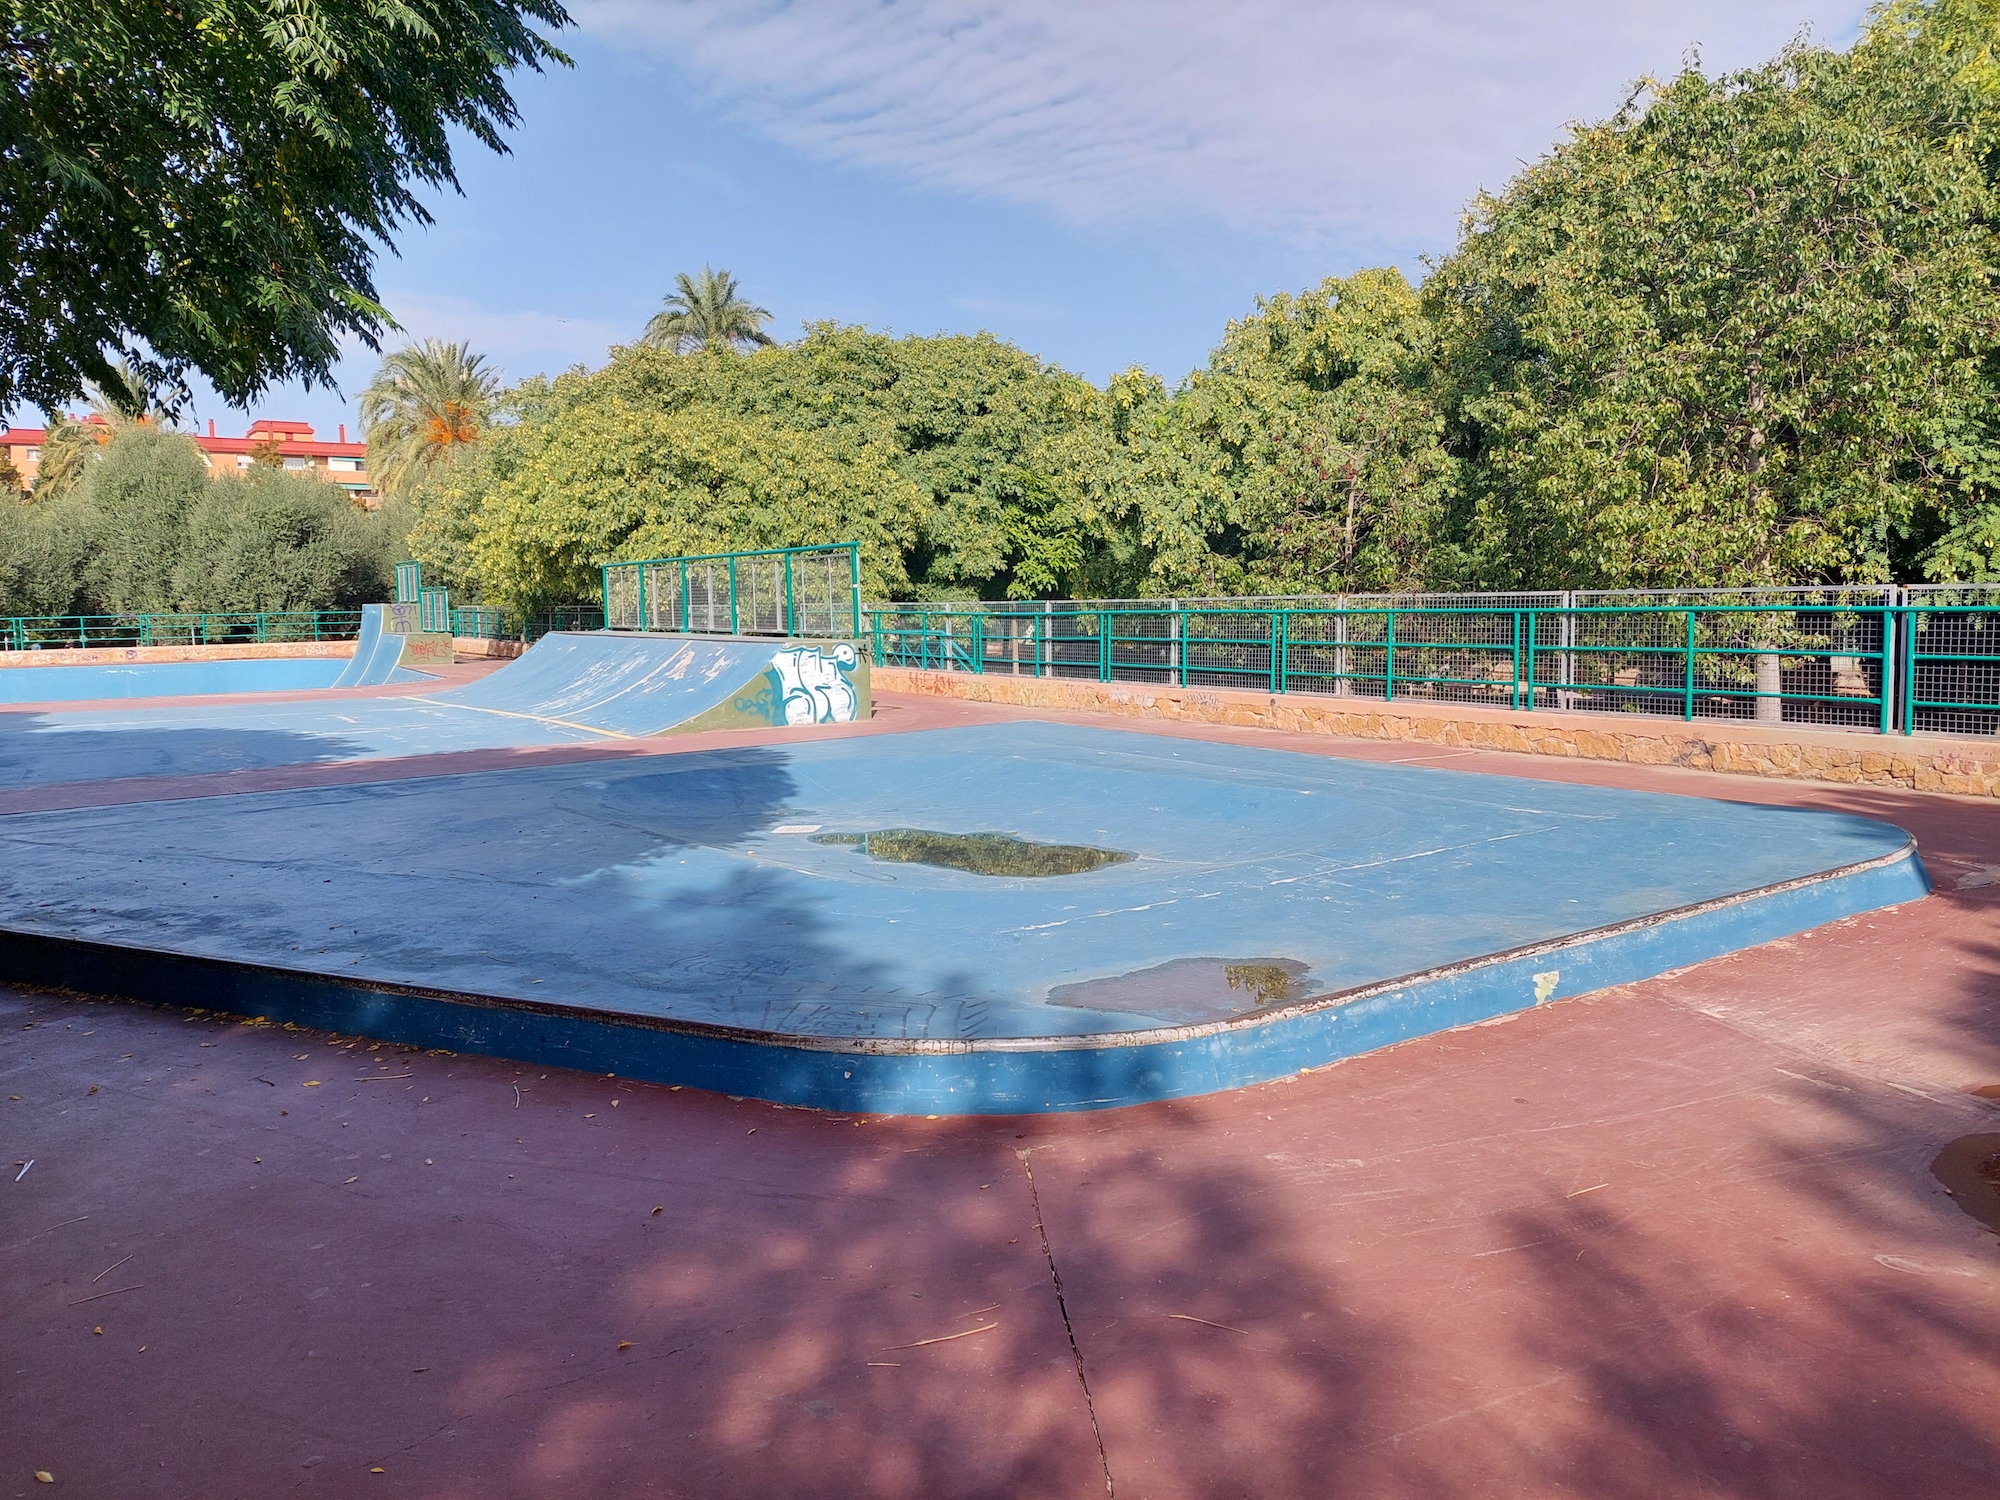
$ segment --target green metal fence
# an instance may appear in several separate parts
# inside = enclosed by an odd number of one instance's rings
[[[1798,605],[1712,603],[1571,608],[1450,606],[1371,608],[1087,607],[1051,602],[1026,608],[880,607],[871,613],[868,638],[876,663],[981,673],[1250,689],[1397,701],[1449,702],[1525,710],[1616,712],[1680,718],[1839,726],[1882,733],[1930,726],[1912,718],[1903,685],[1947,664],[1976,686],[1919,706],[1965,714],[1968,698],[1986,697],[1988,714],[2000,717],[2000,607],[1988,612],[1976,657],[1954,637],[1949,651],[1900,653],[1898,643],[1961,625],[1965,610],[1922,612],[1828,600]]]
[[[602,590],[605,629],[692,633],[859,638],[861,631],[859,544],[841,544],[646,560],[605,565]]]
[[[31,650],[88,647],[121,647],[351,640],[359,635],[362,611],[357,609],[312,611],[187,613],[0,618],[0,650]]]

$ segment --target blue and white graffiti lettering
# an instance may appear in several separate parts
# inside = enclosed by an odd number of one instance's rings
[[[772,659],[771,671],[777,682],[783,722],[787,725],[850,722],[857,716],[859,698],[850,678],[858,662],[854,646],[842,642],[828,650],[817,647],[797,647],[778,652]]]

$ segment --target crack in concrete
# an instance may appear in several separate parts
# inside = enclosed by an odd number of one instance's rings
[[[1020,1158],[1030,1191],[1031,1206],[1042,1250],[1049,1267],[1057,1307],[1070,1347],[1074,1365],[1099,1455],[1107,1496],[1115,1498],[1115,1490],[1101,1429],[1088,1383],[1084,1362],[1068,1310],[1058,1266],[1054,1257],[1039,1201],[1039,1194],[1030,1163],[1031,1150],[1019,1150],[1015,1153]]]

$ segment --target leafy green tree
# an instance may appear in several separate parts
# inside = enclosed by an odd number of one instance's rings
[[[662,309],[647,322],[640,342],[682,354],[691,350],[734,351],[743,345],[770,346],[774,341],[763,329],[771,314],[769,310],[752,304],[738,295],[736,279],[727,270],[717,271],[705,266],[697,277],[678,272],[675,292],[664,298]]]
[[[1457,539],[1486,583],[1551,586],[1746,585],[1891,577],[1903,539],[1923,529],[1957,533],[1989,483],[1994,463],[1993,198],[1986,168],[1996,142],[1989,117],[1958,61],[1908,33],[1877,27],[1847,56],[1796,45],[1771,65],[1712,80],[1692,71],[1643,93],[1609,122],[1582,128],[1497,197],[1477,200],[1464,241],[1425,286],[1470,492]],[[1936,540],[1901,566],[1951,570],[1948,547]]]
[[[371,383],[361,393],[359,408],[371,476],[384,495],[396,495],[427,467],[475,443],[488,426],[501,385],[497,374],[464,343],[427,339],[387,355]]]
[[[189,518],[212,485],[204,457],[191,439],[135,423],[116,431],[78,488],[79,515],[87,515],[93,543],[83,588],[95,613],[171,612],[184,607],[175,579],[187,549]]]
[[[46,616],[75,614],[88,608],[82,585],[96,538],[93,513],[71,493],[30,504],[0,498],[0,616]]]
[[[1281,293],[1229,328],[1207,367],[1169,394],[1157,380],[1132,371],[1112,382],[1094,453],[1073,452],[1064,465],[1082,497],[1086,530],[1104,537],[1107,550],[1124,556],[1133,590],[1154,595],[1390,591],[1423,586],[1435,564],[1438,536],[1456,480],[1456,466],[1442,447],[1443,422],[1428,389],[1429,329],[1415,294],[1400,273],[1390,268],[1332,279],[1296,297]]]
[[[244,403],[278,380],[328,383],[344,336],[374,347],[388,321],[370,278],[376,250],[405,222],[428,223],[417,188],[455,186],[454,131],[499,151],[518,114],[504,80],[513,69],[568,62],[536,29],[570,23],[558,0],[194,0],[0,0],[6,34],[0,50],[0,265],[0,412],[26,402],[50,409],[113,376],[110,358],[122,350],[151,385],[185,395],[184,375],[199,368],[230,402]]]
[[[314,478],[265,469],[210,482],[187,515],[174,578],[174,595],[183,609],[279,611],[347,607],[382,600],[391,582],[386,575],[382,518],[356,507],[339,488]]]
[[[614,560],[851,540],[861,540],[868,588],[893,592],[903,584],[900,560],[914,533],[918,496],[879,450],[728,415],[707,405],[667,411],[612,399],[569,405],[558,422],[523,424],[506,434],[510,453],[489,459],[498,483],[481,498],[474,545],[483,597],[532,613],[596,595],[601,564]]]

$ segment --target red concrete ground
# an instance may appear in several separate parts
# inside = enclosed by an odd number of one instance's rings
[[[1288,1083],[1148,1109],[1029,1120],[860,1120],[96,1001],[0,991],[0,1496],[70,1492],[125,1497],[401,1496],[456,1500],[551,1496],[1186,1497],[1989,1497],[2000,1493],[2000,1238],[1957,1205],[2000,1217],[1975,1167],[2000,1145],[2000,805],[1493,755],[1205,729],[1177,732],[1313,751],[1862,812],[1916,832],[1939,894],[1691,970],[1353,1060]],[[885,700],[879,730],[1002,716],[1003,710]],[[1956,1200],[1928,1169],[1946,1143],[1978,1135],[1954,1180]]]

